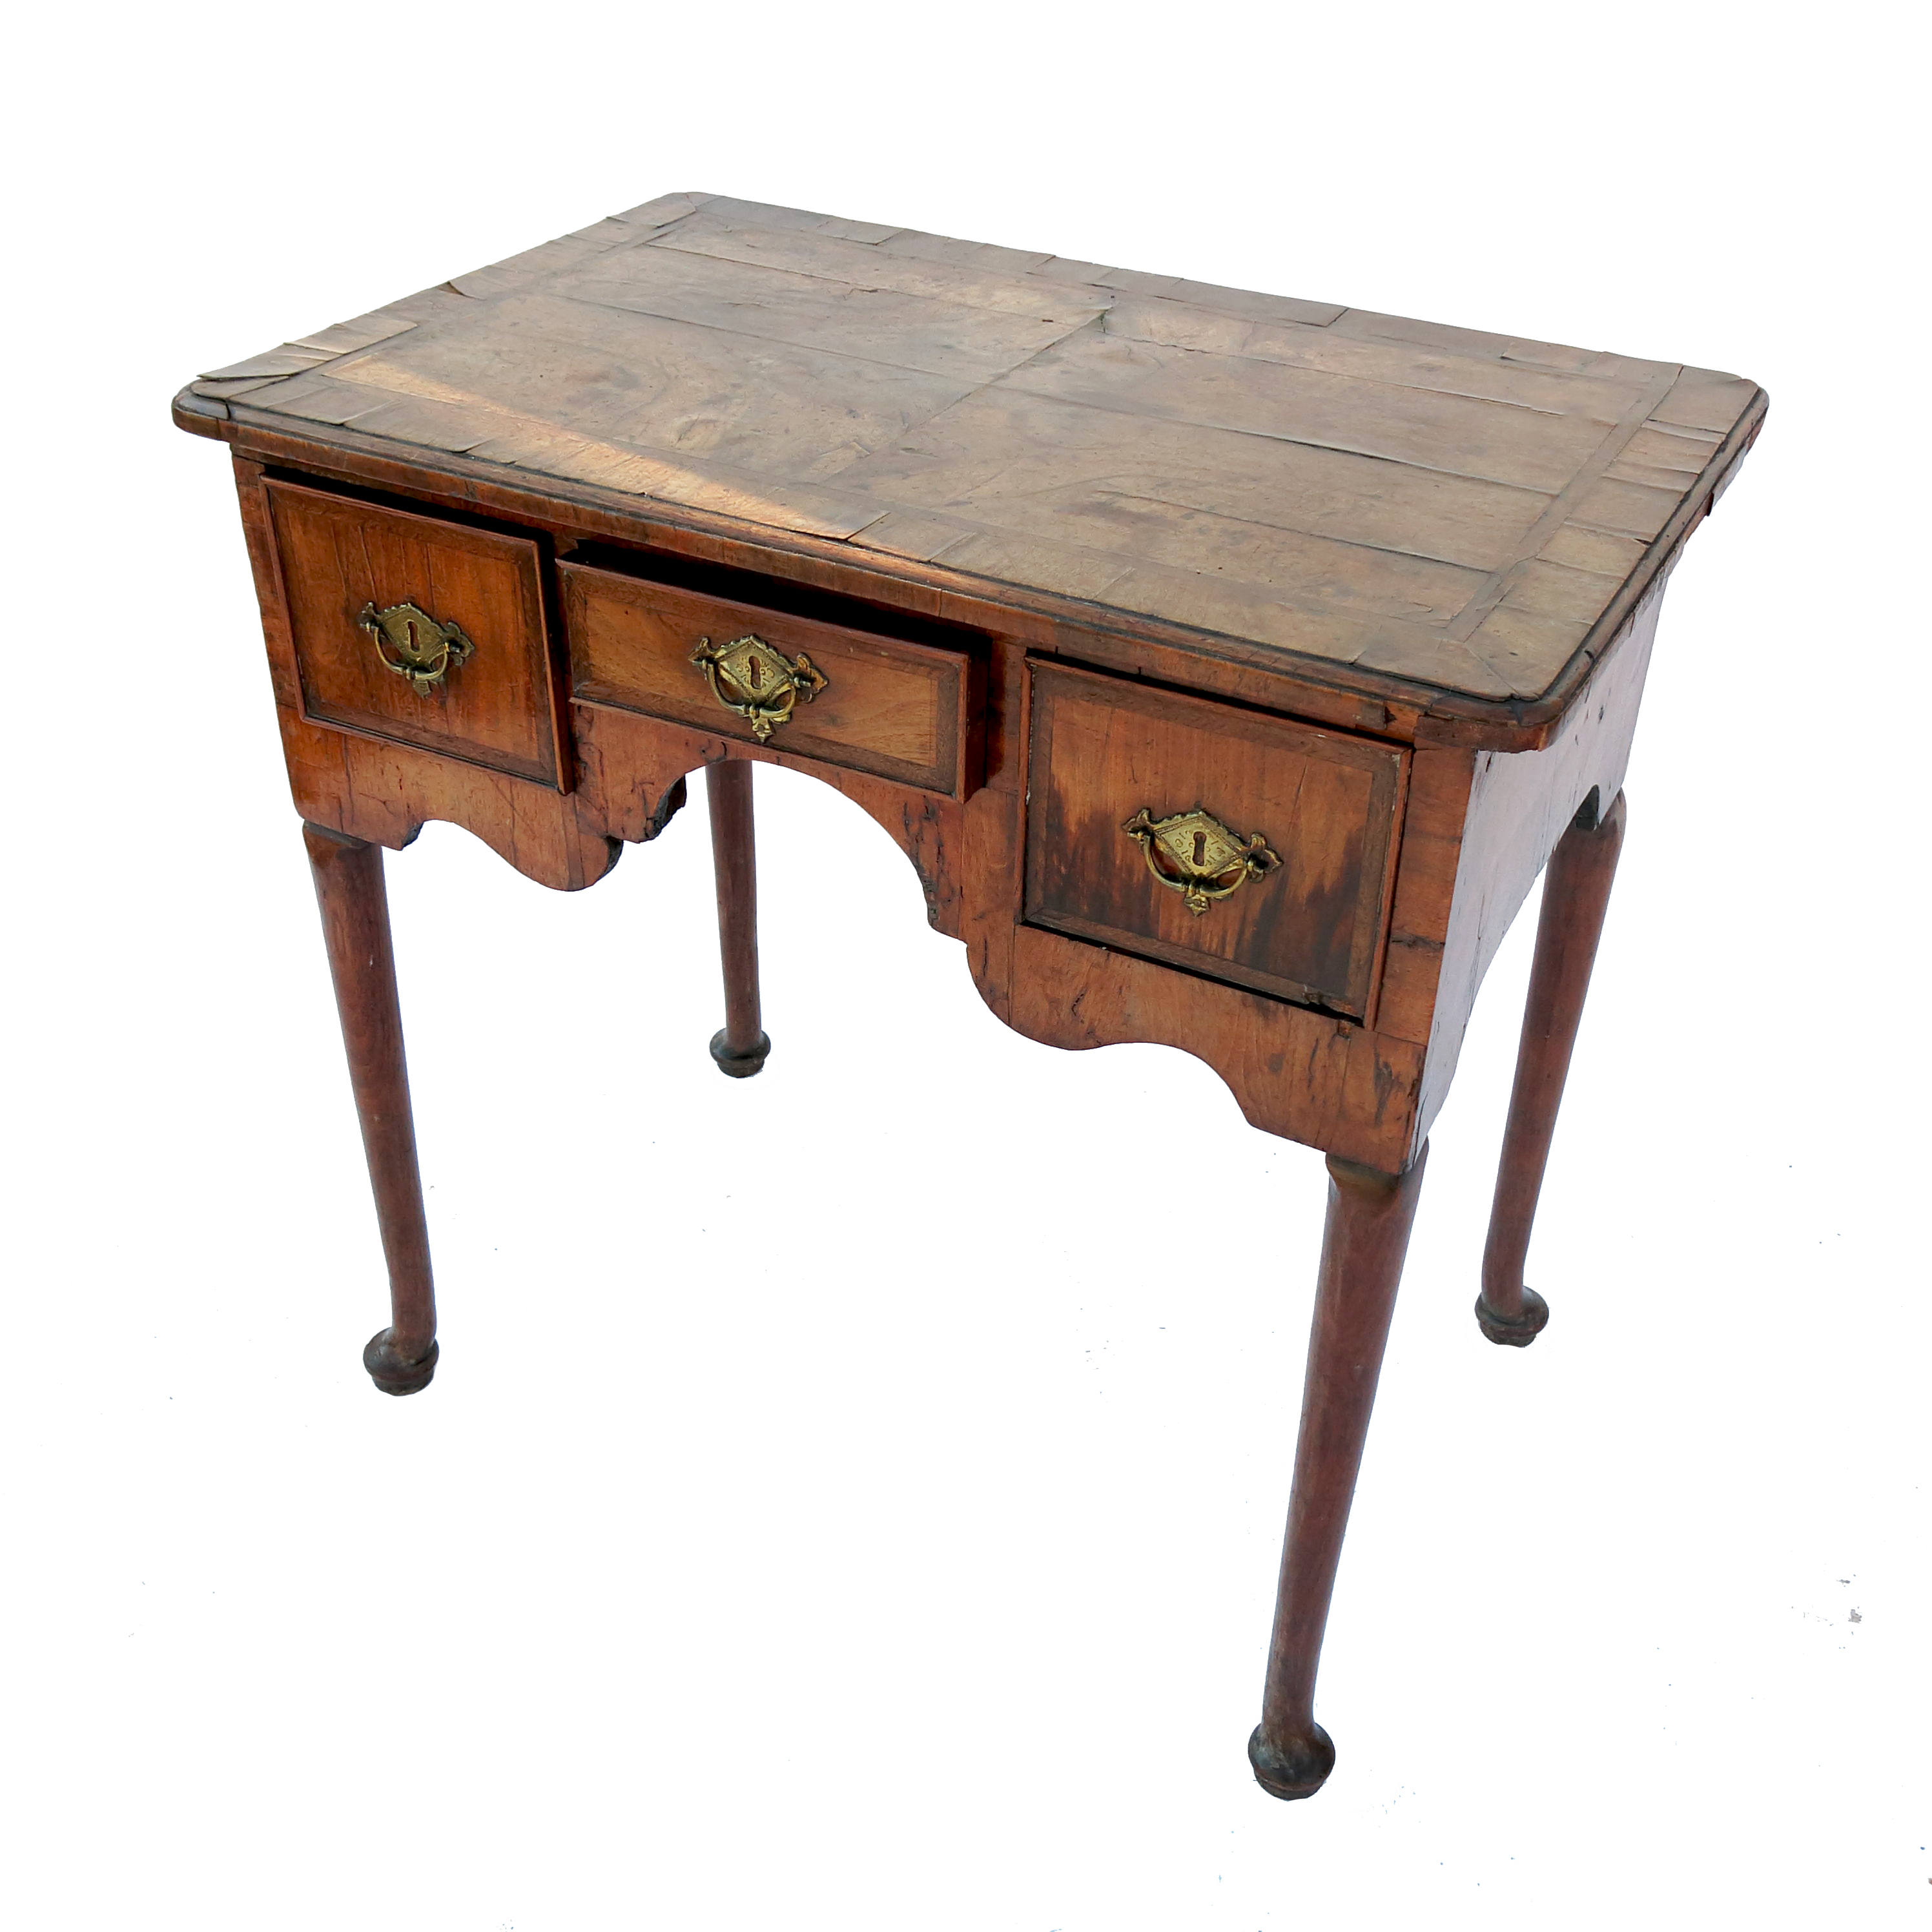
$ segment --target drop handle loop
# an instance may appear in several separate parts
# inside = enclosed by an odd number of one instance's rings
[[[723,646],[713,646],[708,638],[700,638],[689,662],[702,669],[714,698],[724,707],[748,719],[759,742],[767,742],[776,729],[790,721],[797,702],[812,700],[830,682],[803,652],[790,662],[762,639],[749,634]]]
[[[1156,820],[1144,806],[1121,829],[1139,845],[1150,873],[1160,885],[1180,892],[1190,913],[1201,916],[1215,903],[1228,898],[1251,880],[1260,880],[1280,867],[1282,862],[1259,832],[1244,838],[1202,808]]]
[[[457,624],[442,622],[412,602],[406,602],[380,610],[372,602],[366,603],[358,618],[358,626],[372,639],[378,657],[386,669],[406,679],[418,694],[426,694],[444,680],[450,670],[469,661],[476,647]]]

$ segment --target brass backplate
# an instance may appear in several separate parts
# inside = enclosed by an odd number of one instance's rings
[[[358,617],[359,626],[372,639],[384,667],[406,680],[418,693],[426,693],[443,680],[450,668],[466,662],[476,646],[457,625],[440,622],[412,603],[405,602],[379,610],[372,602],[365,604]]]
[[[700,638],[690,661],[703,670],[714,696],[722,705],[748,719],[759,742],[768,742],[774,730],[789,720],[797,701],[812,700],[830,682],[803,652],[789,662],[776,650],[757,636],[748,634],[715,647],[708,638]]]
[[[1259,879],[1280,866],[1281,860],[1258,832],[1244,838],[1201,808],[1156,820],[1144,806],[1121,828],[1141,846],[1149,872],[1161,884],[1182,892],[1189,910],[1198,916],[1205,913],[1211,904],[1228,897],[1251,879]]]

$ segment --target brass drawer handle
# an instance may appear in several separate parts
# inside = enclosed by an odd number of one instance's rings
[[[380,610],[371,602],[366,604],[358,617],[359,627],[369,635],[385,668],[406,679],[418,693],[425,693],[442,681],[451,668],[463,664],[472,655],[475,646],[456,624],[440,622],[414,604],[406,602]]]
[[[798,700],[812,700],[830,682],[802,652],[791,663],[757,636],[748,634],[722,646],[713,646],[708,638],[701,638],[689,661],[702,668],[713,694],[721,705],[748,719],[759,742],[768,742],[775,728],[789,721]]]
[[[1190,912],[1204,915],[1212,902],[1228,898],[1250,878],[1259,879],[1278,868],[1282,862],[1258,832],[1245,839],[1201,808],[1156,820],[1144,806],[1121,828],[1141,846],[1149,871],[1160,884],[1181,892]]]

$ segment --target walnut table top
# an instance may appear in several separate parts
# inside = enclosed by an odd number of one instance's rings
[[[320,427],[823,538],[1072,604],[1095,604],[1495,705],[1567,696],[1740,455],[1764,408],[1756,384],[1717,371],[1563,346],[700,194],[674,194],[206,376],[191,388],[240,420]]]

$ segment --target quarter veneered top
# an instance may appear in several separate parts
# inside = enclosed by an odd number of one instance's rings
[[[1495,335],[720,197],[676,194],[209,376],[190,386],[239,419],[300,434],[326,424],[536,476],[581,482],[1236,638],[1492,702],[1538,698],[1608,634],[1754,434],[1765,401],[1754,383],[1728,374]]]

